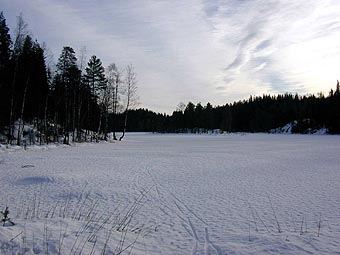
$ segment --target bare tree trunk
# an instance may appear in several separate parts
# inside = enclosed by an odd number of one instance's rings
[[[105,134],[104,138],[106,142],[108,139],[108,107],[106,107],[105,118],[105,128],[104,130]]]
[[[80,123],[81,118],[80,114],[81,116],[81,110],[82,102],[80,98],[80,97],[79,95],[78,107],[77,122],[77,141],[80,142],[81,142],[81,127]]]
[[[124,138],[127,126],[128,110],[129,110],[130,102],[130,93],[128,90],[127,103],[127,104],[125,112],[125,116],[124,123],[123,132],[120,138],[119,137],[119,141],[120,141]]]
[[[38,135],[39,139],[39,145],[41,146],[43,142],[44,141],[46,140],[42,138],[45,136],[45,135],[44,120],[40,120],[40,127],[42,126],[44,131],[42,132],[41,130],[39,133],[39,137]]]
[[[98,142],[99,138],[100,131],[102,122],[102,116],[103,112],[101,108],[100,110],[100,114],[99,121],[98,129],[96,137],[96,142]]]
[[[53,141],[54,143],[58,142],[59,144],[59,131],[58,120],[59,116],[58,114],[58,110],[60,106],[60,99],[62,96],[60,91],[59,90],[57,97],[56,96],[56,101],[54,103],[54,124],[53,137]]]
[[[112,106],[112,119],[113,123],[112,127],[113,131],[112,129],[113,135],[113,140],[117,140],[115,132],[115,113],[116,115],[115,108],[115,91],[113,90]]]
[[[68,86],[67,88],[65,84],[65,116],[65,117],[63,129],[64,136],[64,140],[63,143],[65,144],[69,144],[69,117],[70,119],[69,114],[70,116],[69,107],[70,109],[69,105],[68,90]]]
[[[128,114],[129,109],[135,106],[137,103],[138,98],[136,94],[137,90],[136,82],[136,74],[132,65],[128,65],[126,69],[126,77],[125,81],[126,85],[126,91],[127,97],[126,95],[127,100],[126,104],[125,117],[124,124],[123,133],[119,140],[120,141],[124,138],[127,126],[127,122]]]
[[[88,110],[88,126],[89,124],[87,132],[89,134],[90,132],[91,125],[90,127],[91,124],[92,126],[92,119],[91,121],[92,114],[91,110],[92,110],[90,107],[90,97],[88,100],[88,106],[87,104]],[[92,135],[90,135],[90,140],[92,143]],[[87,141],[87,134],[86,136],[86,143]]]
[[[69,145],[69,132],[68,131],[64,131],[64,139],[63,143]]]
[[[127,126],[128,113],[130,102],[130,97],[128,92],[127,105],[125,112],[125,116],[124,123],[123,132],[120,138],[119,137],[119,141],[120,141],[124,138]]]
[[[54,118],[54,126],[53,139],[54,144],[57,140],[58,134],[57,116],[57,112],[55,109]]]
[[[72,142],[75,142],[75,133],[76,119],[76,115],[75,117],[76,111],[76,104],[75,91],[73,91],[73,104],[72,111],[73,109],[72,113],[73,111],[72,122]]]
[[[49,139],[47,129],[48,124],[47,123],[47,115],[48,103],[49,93],[48,93],[46,98],[44,110],[44,124],[43,122],[44,128],[45,141],[48,145],[49,142]]]
[[[116,124],[117,120],[117,113],[118,97],[118,89],[119,81],[117,77],[116,82],[114,99],[113,112],[113,139],[116,140],[117,140],[116,134],[117,122]]]
[[[107,78],[108,86],[110,90],[112,93],[112,117],[113,123],[112,127],[113,137],[114,140],[117,140],[116,133],[117,125],[117,121],[116,114],[117,116],[118,98],[118,94],[119,86],[121,82],[121,71],[118,70],[117,66],[113,63],[108,66],[107,71]]]
[[[80,142],[82,141],[82,136],[81,138],[82,131],[81,127],[84,122],[85,114],[83,118],[81,116],[81,110],[83,101],[81,97],[82,93],[81,94],[82,88],[82,76],[85,70],[84,69],[86,68],[84,68],[86,61],[86,53],[87,51],[85,46],[82,46],[80,50],[79,63],[79,68],[81,72],[80,76],[79,77],[78,98],[78,106],[77,125],[77,141]],[[87,130],[85,133],[85,141],[87,141],[86,135],[87,137]],[[89,104],[88,107],[89,109]]]
[[[119,141],[120,141],[124,138],[126,130],[127,124],[128,112],[128,108],[125,112],[125,116],[124,123],[123,132],[120,138],[119,137]]]
[[[23,100],[21,110],[20,120],[19,123],[18,132],[17,145],[20,146],[21,144],[21,139],[23,131],[24,122],[23,121],[23,117],[25,105],[27,90],[30,79],[30,75],[29,75],[26,81],[26,83],[23,96]],[[22,126],[21,124],[22,121]]]
[[[7,143],[9,144],[13,144],[12,143],[14,132],[14,95],[16,79],[17,74],[18,70],[18,60],[16,59],[15,69],[14,72],[12,84],[11,91],[11,100],[10,111],[9,126],[9,130],[8,139]]]

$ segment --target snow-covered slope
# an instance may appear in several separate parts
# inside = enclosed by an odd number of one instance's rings
[[[83,146],[38,150],[31,150],[0,153],[0,208],[9,207],[11,219],[15,222],[16,226],[0,226],[0,254],[119,254],[164,254],[340,254],[340,177],[339,136],[282,135],[256,134],[211,136],[207,135],[143,135],[127,135],[125,142],[90,144]]]
[[[306,119],[306,120],[298,122],[299,121],[294,121],[287,124],[282,127],[280,127],[273,129],[269,130],[269,133],[276,134],[284,134],[301,133],[306,134],[323,135],[328,134],[329,130],[328,129],[324,127],[320,128],[313,128],[310,124],[310,120]],[[298,128],[296,127],[301,126]]]
[[[268,132],[275,134],[282,134],[280,133],[288,134],[292,134],[292,129],[297,123],[297,121],[292,121],[294,122],[291,122],[282,127],[274,128],[276,129],[272,129]]]

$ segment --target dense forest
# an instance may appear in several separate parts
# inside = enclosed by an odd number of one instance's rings
[[[81,50],[78,59],[73,48],[68,46],[64,46],[55,66],[46,65],[47,50],[31,37],[27,25],[22,16],[18,16],[17,24],[13,41],[3,13],[1,11],[0,16],[0,128],[3,142],[20,145],[25,141],[21,140],[28,135],[41,143],[56,142],[84,141],[91,140],[108,139],[108,133],[113,131],[113,139],[118,139],[115,134],[115,128],[119,125],[111,123],[123,119],[123,126],[120,130],[124,133],[119,137],[120,141],[124,136],[126,130],[129,110],[134,107],[138,100],[137,93],[137,82],[136,75],[133,65],[128,65],[125,69],[121,69],[113,63],[104,69],[101,60],[94,55],[86,62],[85,50]],[[109,119],[111,124],[109,128]]]
[[[136,72],[131,64],[123,70],[113,63],[105,68],[100,59],[94,55],[87,60],[85,50],[81,50],[78,56],[72,47],[64,46],[55,66],[47,63],[48,54],[46,47],[33,38],[22,16],[18,16],[16,29],[12,39],[3,12],[0,16],[0,131],[3,143],[16,144],[21,145],[27,136],[40,143],[82,141],[108,139],[110,133],[113,139],[122,139],[126,131],[161,132],[193,132],[198,133],[215,131],[216,132],[266,132],[294,121],[292,132],[301,133],[311,133],[324,127],[332,134],[340,134],[340,98],[339,83],[326,96],[322,94],[303,96],[290,94],[278,95],[265,95],[219,106],[213,106],[209,103],[204,106],[200,103],[180,103],[172,115],[161,114],[144,109],[135,109],[138,101]],[[115,136],[119,130],[120,137]],[[26,126],[34,127],[27,130]]]
[[[312,133],[323,128],[327,129],[330,134],[340,134],[340,101],[339,82],[335,91],[331,90],[329,95],[325,96],[321,94],[317,96],[313,95],[303,96],[288,94],[272,96],[268,95],[264,95],[259,97],[250,97],[249,99],[222,106],[218,106],[214,107],[210,104],[203,106],[199,103],[195,105],[191,102],[186,105],[181,104],[180,107],[169,116],[162,114],[157,114],[145,109],[132,110],[130,114],[131,118],[128,130],[133,131],[175,132],[193,132],[197,133],[208,132],[266,132],[293,122],[291,132],[296,133]]]

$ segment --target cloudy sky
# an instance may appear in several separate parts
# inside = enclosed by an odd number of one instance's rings
[[[17,17],[21,11],[33,35],[40,42],[45,42],[57,60],[63,46],[68,45],[74,48],[77,53],[86,45],[88,59],[93,53],[102,60],[105,66],[113,62],[123,68],[130,63],[134,64],[137,74],[140,99],[140,106],[156,111],[171,113],[180,102],[209,103],[219,105],[247,98],[251,95],[273,94],[286,92],[303,94],[329,91],[340,77],[340,0],[150,0],[0,0],[0,8],[3,12],[12,31],[15,27]]]

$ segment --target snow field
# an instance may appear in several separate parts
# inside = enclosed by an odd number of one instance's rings
[[[30,148],[25,151],[4,151],[0,153],[1,190],[0,207],[9,206],[10,216],[17,225],[0,227],[0,254],[84,254],[135,254],[332,254],[340,254],[340,179],[339,162],[340,136],[244,134],[220,135],[166,135],[136,134],[127,136],[125,142],[90,144],[80,146],[39,150]]]

